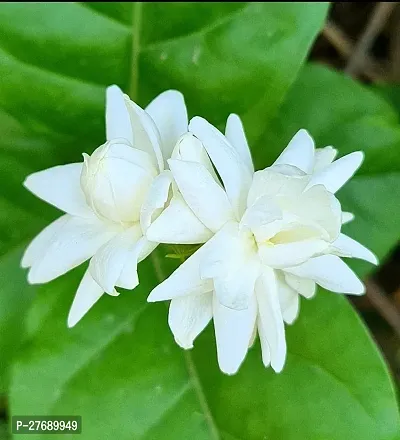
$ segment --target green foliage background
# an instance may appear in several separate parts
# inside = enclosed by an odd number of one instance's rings
[[[140,287],[117,298],[104,297],[74,330],[66,329],[66,316],[82,272],[82,267],[48,285],[29,287],[19,263],[23,248],[34,235],[60,213],[36,199],[21,186],[27,174],[47,167],[81,160],[81,152],[91,152],[104,141],[104,94],[106,86],[116,83],[143,106],[164,89],[175,88],[184,93],[191,117],[200,114],[222,128],[229,113],[236,112],[243,118],[257,168],[269,166],[299,127],[309,129],[320,147],[332,144],[343,154],[361,149],[367,156],[360,173],[338,194],[345,210],[355,212],[356,220],[345,227],[345,232],[367,245],[383,260],[399,238],[400,210],[400,124],[394,106],[399,94],[389,89],[372,91],[322,66],[304,64],[309,50],[324,21],[329,6],[325,3],[219,3],[64,3],[53,4],[1,3],[0,7],[0,389],[8,400],[10,415],[82,414],[83,420],[82,439],[201,440],[205,439],[244,440],[394,440],[400,438],[399,416],[392,383],[380,354],[361,322],[345,298],[321,290],[314,301],[302,301],[300,319],[286,330],[289,350],[286,368],[278,375],[262,367],[258,344],[253,348],[239,373],[231,378],[218,372],[212,326],[197,339],[194,350],[185,353],[175,344],[167,326],[167,310],[163,304],[146,304],[146,295],[160,280],[154,268],[155,263],[166,277],[173,268],[162,252],[140,265]],[[351,262],[359,274],[364,277],[372,268],[365,263]]]

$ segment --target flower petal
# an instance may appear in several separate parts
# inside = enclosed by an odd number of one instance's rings
[[[120,159],[127,162],[135,165],[142,168],[144,170],[149,174],[154,177],[158,175],[158,169],[154,165],[152,157],[149,153],[133,147],[127,144],[124,140],[119,139],[115,139],[103,145],[106,147],[104,152],[100,153],[103,157],[105,156],[110,159]],[[98,149],[91,155],[93,156],[99,149]]]
[[[87,270],[79,286],[72,304],[68,317],[67,324],[69,328],[74,327],[90,309],[100,298],[104,293],[102,288],[94,281],[89,272],[89,270]]]
[[[198,163],[169,159],[168,163],[177,185],[186,203],[202,223],[213,232],[217,232],[226,222],[233,219],[234,215],[226,193],[215,181],[205,167]]]
[[[85,219],[68,215],[66,221],[53,237],[47,248],[40,258],[32,265],[28,275],[28,280],[30,284],[35,284],[48,282],[62,275],[81,264],[95,254],[100,247],[114,236],[116,232],[110,229],[98,219]]]
[[[193,117],[189,124],[189,129],[203,144],[210,157],[223,181],[227,194],[238,220],[245,211],[247,194],[251,184],[252,174],[242,160],[236,149],[232,147],[225,137],[214,127],[204,119],[200,117]]]
[[[346,224],[354,220],[355,217],[353,213],[347,212],[342,212],[342,224]]]
[[[122,270],[116,283],[116,286],[122,288],[131,290],[135,288],[139,283],[137,268],[138,263],[143,260],[157,247],[158,243],[148,241],[146,237],[141,237],[137,242],[130,250],[127,256],[125,264]]]
[[[161,150],[161,141],[160,134],[152,118],[140,107],[135,103],[129,99],[129,97],[125,95],[125,101],[130,117],[133,134],[133,142],[132,146],[148,153],[154,158],[155,162],[158,166],[159,172],[163,171],[164,167],[164,162]]]
[[[133,145],[133,132],[129,113],[125,101],[124,95],[121,89],[117,85],[113,85],[106,88],[106,136],[108,141],[117,138],[123,138],[129,141],[130,145]]]
[[[261,320],[259,315],[257,321],[257,329],[259,336],[261,348],[262,360],[265,367],[269,367],[271,363],[271,355],[269,346],[266,332],[261,324]]]
[[[273,198],[266,196],[262,196],[255,201],[245,212],[240,223],[241,227],[247,227],[252,231],[258,243],[260,243],[268,239],[277,233],[281,227],[282,213],[279,207]]]
[[[136,224],[135,225],[119,234],[102,246],[95,254],[91,260],[89,266],[90,273],[93,278],[105,292],[112,295],[116,284],[128,259],[129,253],[135,246],[142,235],[140,225]]]
[[[192,244],[203,243],[212,237],[212,233],[195,215],[183,199],[180,194],[176,194],[172,199],[170,203],[167,207],[156,219],[147,230],[146,235],[149,240],[161,243],[176,244]]]
[[[146,107],[145,111],[150,115],[158,129],[161,136],[161,148],[165,160],[170,157],[176,143],[181,135],[188,131],[188,116],[183,94],[175,90],[168,90],[159,95]]]
[[[296,133],[282,153],[274,163],[274,165],[279,164],[293,165],[309,175],[312,171],[314,166],[314,154],[315,148],[313,139],[305,129],[301,129]]]
[[[28,176],[24,182],[25,187],[39,198],[69,214],[84,217],[90,217],[92,214],[80,185],[80,179],[83,163],[74,163],[65,165],[53,167],[45,170],[34,173]]]
[[[266,350],[266,354],[263,360],[265,366],[269,366],[269,357],[270,359],[272,368],[277,372],[282,371],[286,357],[286,345],[284,325],[281,309],[278,296],[278,288],[275,273],[272,269],[265,267],[262,274],[257,281],[256,286],[256,294],[258,305],[258,326],[260,337],[262,351]]]
[[[288,324],[292,324],[298,316],[300,303],[299,298],[299,294],[286,283],[285,279],[282,274],[276,273],[277,277],[277,282],[278,296],[282,314],[283,320]]]
[[[371,263],[378,266],[378,260],[376,256],[371,251],[361,244],[346,235],[341,233],[338,238],[332,244],[332,248],[331,253],[332,253],[341,257],[349,257],[362,259]]]
[[[169,170],[165,170],[154,179],[152,183],[145,199],[142,205],[140,213],[140,223],[143,231],[146,232],[153,220],[160,215],[168,199],[170,187],[172,182],[172,175]]]
[[[131,162],[123,158],[108,155],[100,162],[95,164],[102,170],[93,174],[92,157],[85,156],[85,166],[81,178],[82,187],[85,191],[87,198],[93,209],[98,215],[116,222],[135,222],[139,220],[141,207],[154,176],[151,169],[146,169],[139,165]],[[134,151],[134,149],[125,145],[120,144],[113,147],[124,147]]]
[[[178,140],[172,154],[171,158],[185,161],[194,162],[198,163],[203,165],[212,176],[216,183],[220,184],[220,181],[215,172],[214,168],[208,155],[202,143],[192,133],[188,132]]]
[[[160,284],[154,288],[147,299],[148,302],[153,302],[167,300],[187,295],[210,292],[213,288],[213,284],[211,280],[205,280],[200,277],[200,264],[204,256],[207,252],[215,237],[213,237],[192,255],[183,263],[165,280]]]
[[[211,245],[200,266],[201,276],[203,278],[213,279],[215,294],[219,301],[226,307],[238,310],[244,309],[248,307],[249,299],[253,295],[255,283],[260,271],[260,265],[255,244],[252,240],[250,233],[244,233],[238,232],[238,223],[226,224],[215,236]]]
[[[319,239],[310,239],[306,240],[294,241],[293,242],[278,244],[259,244],[259,255],[263,264],[276,269],[281,269],[292,266],[295,266],[302,263],[312,257],[323,252],[328,247],[328,243],[326,241]]]
[[[328,192],[323,185],[315,185],[296,198],[283,199],[280,204],[282,208],[298,216],[301,222],[315,227],[319,227],[326,231],[330,241],[336,239],[340,233],[342,216],[341,206],[338,200],[332,193]],[[284,202],[287,206],[283,206]]]
[[[260,171],[255,172],[251,186],[247,198],[247,205],[249,207],[255,203],[258,198],[265,197],[272,199],[276,199],[277,196],[286,197],[293,199],[300,196],[307,185],[309,181],[309,177],[303,174],[301,175],[283,173],[278,170],[284,166],[274,166]],[[291,166],[285,166],[285,170],[289,172],[293,170],[295,174],[297,169]]]
[[[233,310],[222,305],[216,297],[213,298],[213,314],[219,366],[222,372],[231,375],[236,373],[244,360],[248,350],[256,321],[257,311],[256,303],[254,294],[250,297],[248,308],[243,310]]]
[[[351,178],[360,166],[364,158],[364,154],[360,151],[346,155],[340,158],[327,167],[321,170],[313,175],[309,184],[308,183],[308,188],[314,185],[320,184],[325,186],[327,190],[334,194]]]
[[[32,241],[28,246],[24,253],[21,263],[21,267],[26,268],[30,267],[37,261],[41,258],[53,241],[58,234],[58,233],[68,221],[71,217],[68,215],[64,215],[59,218],[43,229]]]
[[[226,126],[225,135],[230,144],[236,149],[244,163],[245,163],[251,173],[254,173],[254,167],[250,151],[244,130],[242,122],[239,116],[235,114],[230,114],[227,120]]]
[[[313,280],[305,278],[301,278],[288,272],[284,271],[284,279],[287,285],[299,294],[308,299],[312,298],[316,293],[316,284]]]
[[[175,339],[178,345],[185,349],[189,349],[193,347],[193,341],[204,329],[212,318],[212,291],[204,294],[192,295],[175,298],[171,300],[169,311],[168,322]]]
[[[298,266],[286,269],[286,272],[288,272],[303,278],[309,278],[313,280],[322,287],[333,292],[360,295],[365,292],[365,287],[356,275],[339,257],[332,255],[323,255],[309,260],[306,262]]]
[[[315,150],[314,163],[313,173],[320,171],[332,163],[336,156],[338,151],[334,148],[332,146],[328,146],[323,148],[319,148]]]

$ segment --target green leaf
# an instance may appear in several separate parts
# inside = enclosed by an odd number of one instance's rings
[[[216,363],[214,338],[211,328],[198,338],[193,352],[184,352],[174,342],[167,329],[166,309],[163,304],[145,304],[146,294],[157,281],[152,274],[151,261],[146,261],[141,268],[141,286],[134,292],[125,292],[118,298],[108,297],[101,301],[76,329],[68,330],[65,325],[69,305],[80,274],[72,274],[41,289],[30,315],[30,335],[14,368],[11,406],[17,414],[82,414],[85,439],[107,439],[118,433],[118,439],[174,439],[179,438],[208,439],[236,439],[257,440],[261,438],[288,439],[394,439],[398,433],[398,418],[392,390],[387,381],[385,367],[367,333],[344,298],[323,291],[314,301],[302,301],[303,311],[297,323],[287,329],[289,353],[286,368],[278,375],[262,366],[258,344],[253,348],[239,374],[231,377],[221,374]]]
[[[82,268],[39,288],[28,317],[23,345],[12,367],[10,401],[12,414],[78,414],[83,416],[83,439],[128,439],[259,440],[265,438],[281,440],[393,440],[399,435],[398,416],[392,387],[385,366],[365,330],[345,298],[322,292],[315,300],[302,303],[302,314],[297,323],[288,329],[289,356],[284,372],[278,375],[263,368],[257,343],[238,375],[229,378],[218,371],[211,327],[199,337],[193,352],[182,351],[174,342],[167,325],[167,310],[163,304],[146,304],[147,294],[158,283],[160,268],[166,276],[177,262],[158,251],[159,256],[140,264],[140,287],[117,298],[105,296],[74,330],[66,329],[67,312],[82,274]],[[274,154],[283,147],[309,106],[317,119],[321,110],[311,82],[302,108],[288,117],[287,133],[272,122],[289,90],[326,15],[327,3],[157,3],[131,4],[118,3],[0,4],[0,72],[3,80],[0,86],[1,114],[0,163],[3,189],[0,201],[3,207],[0,252],[7,257],[11,247],[30,237],[57,214],[22,188],[23,178],[33,170],[80,159],[81,151],[91,151],[104,140],[104,86],[114,83],[138,93],[137,99],[144,105],[163,89],[176,88],[184,92],[191,114],[200,114],[221,127],[230,111],[242,114],[251,141],[264,137],[265,149],[260,141],[253,152],[259,167],[268,165]],[[372,99],[364,114],[380,113],[379,124],[396,135],[396,119],[388,106]],[[365,91],[352,83],[345,92],[352,93],[340,116],[363,122],[363,110],[352,113]],[[390,155],[375,165],[375,171],[390,168],[395,173],[396,153],[389,148]],[[332,85],[323,71],[315,79],[321,94]],[[381,213],[365,199],[375,217]],[[298,83],[284,106],[297,95]],[[345,133],[335,126],[332,135]],[[0,268],[13,275],[0,261]],[[371,127],[365,120],[360,127]]]
[[[34,297],[34,289],[31,287],[27,287],[25,273],[19,268],[19,262],[21,258],[21,248],[12,249],[5,255],[0,258],[0,277],[1,281],[0,302],[0,335],[0,350],[2,361],[0,364],[0,395],[5,394],[8,387],[8,382],[9,366],[18,350],[21,338],[24,333],[24,321],[25,315]]]
[[[389,102],[390,102],[400,115],[400,89],[399,85],[387,84],[379,84],[377,85],[373,85],[371,89],[375,90],[383,96]]]

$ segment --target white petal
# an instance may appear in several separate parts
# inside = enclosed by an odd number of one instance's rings
[[[249,207],[244,214],[240,223],[241,226],[249,228],[253,233],[257,241],[258,242],[262,242],[268,239],[277,233],[282,223],[282,213],[278,205],[276,204],[274,199],[267,196],[262,196],[256,200],[254,204]]]
[[[119,287],[132,290],[139,284],[139,280],[137,270],[137,266],[139,262],[143,260],[157,247],[158,243],[148,241],[146,237],[141,237],[129,252],[127,257],[126,262],[122,270],[116,283],[116,286]]]
[[[90,261],[89,270],[92,277],[102,288],[107,294],[113,294],[114,288],[128,259],[129,253],[134,247],[142,235],[140,226],[137,224],[122,232],[106,243],[98,250]],[[137,260],[133,263],[137,265]]]
[[[124,94],[118,86],[112,85],[107,88],[106,93],[106,136],[108,141],[117,138],[123,138],[129,141],[130,145],[133,145],[133,133],[129,113],[125,101]]]
[[[364,158],[364,154],[360,151],[358,152],[354,152],[340,158],[327,167],[318,172],[313,175],[308,187],[315,185],[321,184],[325,186],[327,190],[333,193],[337,192],[354,174],[360,166]]]
[[[161,243],[178,244],[192,244],[203,243],[212,237],[212,233],[195,215],[185,202],[180,194],[176,194],[172,199],[168,206],[156,219],[147,230],[146,235],[149,240]]]
[[[337,154],[337,150],[331,146],[328,146],[323,148],[319,148],[315,150],[314,164],[313,173],[317,172],[321,170],[332,163],[335,158]]]
[[[243,233],[239,232],[237,223],[228,224],[216,234],[210,247],[201,264],[200,269],[202,278],[208,278],[213,279],[215,294],[219,301],[226,307],[238,310],[242,310],[248,307],[249,299],[253,295],[255,283],[260,271],[260,265],[255,244],[250,233]]]
[[[185,201],[194,213],[203,224],[213,232],[217,232],[227,221],[232,220],[234,215],[228,198],[224,190],[218,185],[204,166],[198,163],[169,159],[168,163],[180,191]]]
[[[231,375],[236,373],[244,360],[248,350],[256,321],[257,311],[254,293],[250,299],[248,308],[243,310],[233,310],[223,306],[214,295],[213,302],[213,315],[217,349],[218,361],[221,371]]]
[[[163,156],[165,160],[170,157],[174,147],[180,136],[187,132],[188,128],[188,117],[183,95],[179,92],[175,90],[168,90],[157,96],[145,109],[147,113],[151,116],[157,127],[161,136],[161,145]]]
[[[53,222],[42,230],[32,241],[28,246],[24,254],[20,265],[24,268],[30,267],[37,261],[41,258],[54,239],[57,235],[59,230],[61,230],[70,217],[69,215],[64,215]]]
[[[69,328],[73,327],[90,309],[100,298],[103,294],[103,289],[94,281],[89,272],[89,270],[87,270],[79,286],[72,304],[71,308],[69,312],[68,319],[67,323]]]
[[[167,201],[172,180],[172,176],[169,170],[165,170],[154,179],[151,185],[144,202],[143,202],[140,213],[140,223],[143,231],[146,232],[153,220],[160,215]]]
[[[225,134],[226,137],[230,143],[238,152],[241,158],[248,168],[252,174],[254,172],[254,167],[252,159],[251,154],[245,134],[243,125],[239,116],[235,114],[230,114],[227,120]]]
[[[299,307],[300,303],[299,298],[299,294],[286,283],[285,279],[282,274],[277,274],[277,280],[278,296],[282,314],[283,320],[288,324],[292,324],[298,316],[299,312]]]
[[[251,337],[249,343],[249,348],[252,347],[255,341],[257,334],[257,322],[255,322],[255,323]]]
[[[265,267],[263,273],[259,278],[256,285],[256,293],[258,305],[258,312],[259,316],[258,323],[262,351],[268,347],[265,357],[265,361],[263,356],[264,363],[267,367],[270,356],[271,366],[276,372],[280,372],[283,368],[286,357],[286,345],[284,325],[278,295],[276,275],[272,269]]]
[[[378,264],[378,260],[376,256],[368,249],[364,246],[346,235],[341,233],[336,241],[332,242],[332,248],[331,252],[336,255],[343,257],[349,257],[362,259],[376,265]]]
[[[106,225],[99,220],[90,220],[77,217],[72,217],[68,215],[69,218],[53,237],[44,253],[32,266],[28,275],[28,281],[32,284],[44,283],[52,280],[76,267],[94,255],[98,249],[115,235],[115,231],[108,229]]]
[[[148,190],[153,180],[153,175],[148,171],[137,165],[122,159],[116,158],[107,158],[103,163],[102,171],[96,174],[90,188],[87,192],[92,199],[93,207],[100,215],[116,222],[134,222],[139,221],[141,207],[143,203]],[[82,183],[87,182],[86,174],[90,175],[86,172],[82,174]]]
[[[154,162],[151,155],[149,153],[133,147],[127,144],[124,140],[119,139],[115,139],[105,144],[107,147],[105,156],[110,159],[120,159],[133,164],[140,167],[144,170],[149,174],[154,177],[158,175],[158,169],[154,166]],[[95,154],[94,152],[92,156]]]
[[[309,177],[305,175],[289,175],[278,170],[283,166],[275,166],[259,171],[255,172],[252,184],[247,197],[247,206],[251,207],[259,197],[268,197],[275,200],[278,195],[282,197],[289,197],[293,199],[300,196],[307,185],[309,181]],[[296,168],[289,166],[285,166],[286,171],[292,170],[296,170]]]
[[[205,280],[200,277],[200,264],[204,256],[207,252],[215,237],[213,237],[183,263],[164,281],[153,289],[147,300],[149,302],[153,302],[167,300],[182,296],[200,293],[206,293],[213,290],[213,284],[211,280]]]
[[[83,163],[74,163],[72,164],[58,166],[34,173],[28,176],[23,185],[30,191],[38,197],[67,213],[78,216],[87,217],[91,217],[91,211],[87,203],[83,192],[80,185],[80,177]]]
[[[249,299],[254,294],[255,282],[259,274],[260,266],[257,260],[253,260],[245,265],[244,272],[240,273],[240,266],[236,266],[235,272],[232,271],[228,276],[214,278],[214,285],[215,295],[218,299],[225,307],[236,310],[242,310],[249,307]]]
[[[160,243],[149,241],[146,237],[142,237],[140,240],[140,251],[138,257],[138,262],[142,261],[149,256],[158,245]]]
[[[168,322],[175,339],[178,345],[185,349],[189,349],[193,347],[193,341],[203,330],[212,318],[212,291],[204,294],[192,295],[175,298],[171,300],[169,311]]]
[[[150,154],[154,158],[160,172],[164,170],[164,162],[161,150],[161,143],[160,134],[152,118],[140,107],[135,103],[129,99],[129,97],[125,95],[125,102],[130,116],[133,133],[133,147],[144,151]]]
[[[274,164],[288,164],[296,167],[308,174],[312,172],[314,164],[314,154],[315,148],[313,139],[305,129],[300,129],[291,140],[288,145],[275,162]]]
[[[302,223],[318,227],[326,231],[330,241],[337,238],[341,228],[341,207],[339,201],[332,193],[328,192],[323,185],[315,185],[296,198],[292,198],[285,200],[281,200],[280,206],[290,212],[297,215]]]
[[[206,168],[216,182],[220,184],[219,179],[216,174],[214,168],[208,155],[202,143],[191,132],[187,132],[179,139],[172,153],[171,158],[185,161],[194,162],[201,164]]]
[[[310,258],[323,252],[328,247],[328,243],[326,241],[318,239],[310,239],[308,240],[294,241],[290,243],[274,244],[270,244],[268,243],[259,245],[259,255],[264,265],[278,269],[282,269],[290,266],[294,266],[302,263]]]
[[[333,292],[360,295],[365,292],[365,287],[352,270],[338,257],[333,255],[324,255],[309,260],[306,262],[298,266],[286,269],[286,271],[303,278],[309,278],[313,280],[322,287]]]
[[[299,294],[308,299],[312,298],[316,292],[316,284],[313,280],[305,278],[301,278],[288,272],[284,271],[284,279],[288,286],[289,286]]]
[[[252,174],[242,160],[236,149],[232,147],[224,136],[214,127],[204,119],[199,117],[194,117],[190,122],[189,129],[203,144],[223,181],[228,197],[238,219],[240,218],[245,210],[247,194],[251,184]]]
[[[347,212],[342,212],[342,224],[346,224],[354,220],[355,217],[353,213]]]
[[[269,367],[269,366],[271,362],[271,355],[269,346],[266,332],[261,324],[261,320],[259,315],[257,321],[257,329],[259,336],[261,346],[262,360],[265,367]]]

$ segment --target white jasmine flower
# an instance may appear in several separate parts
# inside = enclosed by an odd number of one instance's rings
[[[314,295],[316,284],[334,292],[359,295],[364,292],[364,285],[340,257],[354,257],[377,263],[376,257],[365,247],[340,232],[342,223],[351,220],[351,214],[343,213],[334,193],[348,181],[361,164],[364,155],[360,152],[352,153],[335,161],[336,150],[330,147],[315,150],[313,140],[305,130],[300,130],[271,167],[255,173],[241,121],[235,114],[228,118],[225,136],[202,118],[194,117],[188,128],[202,143],[222,179],[223,188],[215,176],[205,166],[180,157],[168,160],[171,171],[181,195],[198,219],[213,233],[212,237],[167,279],[153,290],[147,301],[170,300],[169,325],[178,344],[185,349],[192,348],[194,340],[210,320],[214,320],[218,359],[221,370],[229,375],[237,372],[258,331],[261,343],[263,363],[278,372],[282,370],[286,355],[284,324],[293,322],[299,311],[299,295],[309,298]],[[157,242],[174,242],[173,231],[163,212],[157,219]],[[193,139],[186,136],[182,142],[190,144]],[[147,237],[153,239],[151,226]]]
[[[115,287],[132,289],[138,285],[137,264],[147,256],[159,243],[149,241],[144,235],[140,222],[141,218],[146,221],[146,212],[141,214],[142,206],[157,204],[153,194],[148,194],[154,180],[159,178],[164,169],[164,157],[168,158],[179,137],[187,131],[188,120],[183,96],[177,91],[169,90],[156,97],[144,111],[115,85],[107,88],[106,103],[106,128],[107,142],[95,150],[91,156],[84,154],[84,162],[58,166],[31,174],[23,184],[38,197],[62,210],[65,214],[45,228],[29,245],[22,259],[22,266],[29,268],[28,281],[33,284],[48,282],[62,275],[89,259],[90,264],[79,286],[68,317],[68,326],[74,326],[103,294],[118,295]]]

